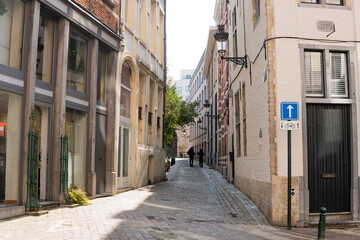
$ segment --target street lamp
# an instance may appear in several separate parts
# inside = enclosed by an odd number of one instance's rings
[[[224,56],[226,52],[226,42],[228,39],[228,33],[224,31],[224,25],[218,25],[218,30],[214,35],[214,37],[217,42],[218,50],[218,52],[222,60],[225,60],[230,61],[236,64],[244,66],[246,69],[247,67],[247,55],[246,55],[243,57],[224,57]]]
[[[206,108],[209,108],[210,106],[210,102],[209,104],[208,100],[205,100],[205,103],[202,105]]]

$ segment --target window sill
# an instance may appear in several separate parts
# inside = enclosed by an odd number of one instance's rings
[[[305,3],[298,3],[298,7],[316,8],[318,8],[332,9],[341,10],[350,10],[348,11],[352,10],[352,8],[347,6],[337,5],[321,4]]]
[[[111,1],[113,0],[101,0],[112,9],[116,8],[115,7],[115,4]]]

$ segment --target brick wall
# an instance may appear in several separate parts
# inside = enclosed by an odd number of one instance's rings
[[[75,0],[75,3],[76,2],[80,5],[86,10],[92,14],[111,29],[115,32],[118,31],[119,23],[119,14],[120,4],[119,0],[110,0],[115,6],[113,9],[109,7],[110,6],[104,2],[106,1],[100,0]]]
[[[228,97],[228,90],[227,86],[229,81],[228,68],[228,62],[224,60],[219,64],[219,77],[218,75],[219,82],[218,97],[219,99],[218,104],[219,108],[218,112],[219,116],[219,122],[218,126],[219,132],[219,147],[218,154],[219,165],[225,167],[228,165],[227,158],[228,149],[227,142],[228,135],[227,131],[228,119],[228,111],[226,111],[226,101]],[[229,25],[228,27],[227,9],[227,5],[226,0],[221,0],[223,8],[222,10],[221,23],[225,25],[225,31],[228,31]]]

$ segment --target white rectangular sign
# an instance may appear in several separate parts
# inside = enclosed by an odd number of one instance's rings
[[[280,124],[280,129],[283,130],[300,130],[300,122],[298,121],[281,121]]]

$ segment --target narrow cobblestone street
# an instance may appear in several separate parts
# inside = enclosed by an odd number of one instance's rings
[[[297,229],[290,232],[284,229],[271,227],[263,215],[254,204],[231,184],[227,183],[218,172],[207,167],[199,168],[197,163],[191,169],[186,160],[177,160],[168,176],[168,181],[130,191],[111,197],[95,199],[91,201],[92,205],[83,207],[71,208],[60,208],[52,210],[46,215],[37,217],[31,216],[26,216],[0,221],[0,239],[150,239],[300,239],[316,239],[316,229]],[[360,234],[353,232],[357,235],[347,235],[343,232],[334,232],[330,233],[331,239],[358,239]]]

